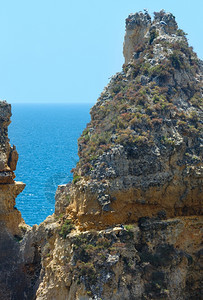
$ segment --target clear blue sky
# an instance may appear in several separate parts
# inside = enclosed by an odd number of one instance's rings
[[[90,102],[95,103],[99,95],[107,83],[110,76],[121,70],[123,62],[122,48],[125,28],[125,18],[131,13],[147,8],[150,13],[164,9],[171,12],[175,15],[180,28],[188,33],[189,43],[193,46],[199,57],[203,59],[203,41],[202,37],[203,27],[202,15],[203,11],[203,0],[197,0],[121,0],[20,0],[0,0],[0,38],[1,42],[0,51],[0,99],[6,99],[9,103],[22,102]]]

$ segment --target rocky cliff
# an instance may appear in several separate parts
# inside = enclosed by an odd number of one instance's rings
[[[14,179],[15,178],[14,171],[15,171],[18,158],[18,154],[15,148],[15,146],[11,147],[9,143],[8,134],[8,125],[10,124],[11,110],[11,106],[6,103],[2,101],[0,104],[0,133],[1,131],[0,140],[0,223],[2,228],[6,228],[14,235],[20,235],[19,225],[22,221],[20,212],[15,208],[15,199],[19,193],[23,190],[25,185],[21,182],[15,182]]]
[[[25,296],[33,297],[34,291],[34,286],[36,274],[32,272],[36,269],[33,263],[34,259],[29,249],[31,260],[31,264],[29,265],[30,262],[24,260],[24,252],[21,248],[21,243],[26,231],[30,229],[25,223],[21,216],[21,213],[15,208],[15,200],[19,193],[23,191],[25,184],[21,182],[14,181],[15,176],[14,173],[18,158],[18,154],[15,148],[15,146],[11,147],[8,137],[8,125],[10,124],[11,110],[11,105],[10,105],[4,101],[0,101],[0,133],[1,131],[0,140],[0,300],[15,299],[26,299]],[[33,270],[30,274],[29,267]]]
[[[177,299],[181,300],[190,299],[201,299],[201,265],[200,261],[201,253],[201,218],[196,216],[188,217],[181,217],[164,220],[160,216],[156,218],[141,218],[138,223],[122,227],[118,226],[99,231],[93,230],[81,233],[66,224],[64,219],[59,220],[63,226],[57,225],[57,221],[47,220],[46,225],[41,225],[39,229],[43,236],[49,229],[49,236],[42,252],[42,264],[43,276],[37,292],[37,300],[52,299],[69,300],[76,299],[128,300],[155,299]]]
[[[13,236],[17,229],[10,229],[13,244],[9,247],[18,258],[14,264],[16,270],[20,270],[18,286],[11,264],[7,264],[7,280],[3,281],[5,270],[0,274],[0,299],[35,299],[40,300],[107,299],[141,299],[201,299],[201,267],[200,263],[201,251],[202,163],[201,131],[202,77],[202,63],[188,44],[185,34],[178,26],[172,14],[161,11],[152,20],[148,13],[138,13],[130,15],[126,20],[126,32],[123,51],[125,59],[122,71],[111,78],[110,82],[91,111],[91,120],[78,142],[80,160],[75,169],[72,183],[58,187],[56,194],[55,214],[49,217],[41,224],[26,231],[22,239],[14,245]],[[9,179],[6,186],[13,185],[13,172],[17,158],[15,150],[10,148],[5,130],[2,142],[2,163],[2,170]],[[2,115],[7,115],[3,122],[8,125],[10,112],[8,104],[2,103]],[[10,228],[4,221],[4,228]],[[8,254],[4,251],[4,256],[7,260]]]
[[[155,216],[160,210],[164,210],[168,217],[195,215],[201,214],[202,188],[202,169],[201,160],[202,154],[201,141],[202,125],[201,121],[202,87],[202,63],[188,44],[184,32],[178,28],[173,14],[162,12],[155,13],[154,21],[147,13],[137,13],[129,16],[126,20],[126,32],[124,46],[125,63],[122,71],[113,76],[109,84],[104,90],[97,103],[91,110],[91,120],[79,140],[79,152],[80,160],[75,170],[73,183],[65,193],[68,197],[70,202],[67,213],[83,228],[101,228],[106,226],[137,221],[142,216]]]

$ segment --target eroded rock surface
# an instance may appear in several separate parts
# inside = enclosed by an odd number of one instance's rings
[[[32,299],[34,294],[33,283],[35,280],[36,275],[34,270],[29,270],[27,263],[24,259],[24,255],[21,249],[21,240],[23,239],[25,232],[30,229],[25,223],[21,216],[21,213],[15,208],[15,198],[23,191],[25,184],[21,182],[15,182],[14,179],[15,178],[14,171],[16,167],[18,156],[15,146],[11,147],[8,137],[8,125],[10,124],[11,110],[11,105],[10,105],[4,101],[0,101],[0,133],[1,131],[0,140],[0,300],[9,300]],[[32,262],[32,266],[34,266],[34,256],[31,260]]]
[[[66,188],[65,194],[69,197],[67,212],[71,218],[84,228],[103,227],[120,223],[136,222],[142,216],[154,216],[163,208],[168,217],[198,215],[202,214],[202,201],[203,197],[202,188],[202,63],[188,44],[185,34],[177,25],[175,18],[172,14],[161,11],[152,20],[148,13],[138,13],[130,15],[126,21],[126,32],[124,46],[125,63],[122,72],[116,74],[104,90],[95,106],[91,110],[91,121],[87,126],[79,140],[79,152],[80,160],[75,169],[73,184]],[[60,203],[60,192],[57,197]]]
[[[201,299],[201,266],[200,262],[201,250],[201,217],[184,217],[173,219],[163,220],[159,217],[153,219],[147,218],[140,219],[138,225],[130,225],[123,229],[119,226],[104,230],[98,231],[94,230],[81,233],[73,231],[63,236],[59,235],[56,230],[52,230],[53,235],[48,238],[46,246],[43,249],[43,254],[42,267],[44,271],[44,276],[39,286],[36,299],[41,300],[49,299],[51,300],[58,299],[62,300],[73,299],[98,299],[107,300],[111,299],[116,300],[120,299],[124,300],[159,299],[176,299],[180,300],[191,299]],[[62,218],[59,222],[63,222]]]
[[[188,44],[185,34],[178,26],[172,14],[161,11],[152,20],[147,12],[132,14],[126,19],[126,32],[123,51],[125,60],[122,72],[116,74],[104,90],[95,106],[91,109],[91,120],[78,142],[80,160],[75,169],[73,183],[59,187],[56,194],[56,215],[58,227],[41,264],[45,274],[37,292],[37,299],[141,299],[201,299],[201,271],[200,273],[202,207],[202,63]]]
[[[132,14],[127,18],[124,48],[125,63],[121,72],[112,77],[109,84],[104,90],[95,106],[91,110],[91,121],[87,126],[79,140],[79,162],[75,168],[73,182],[66,185],[59,186],[56,195],[55,214],[31,229],[24,228],[24,233],[20,229],[21,214],[14,209],[15,198],[22,189],[24,184],[14,183],[14,175],[17,159],[16,149],[10,147],[7,135],[7,127],[10,121],[10,106],[4,102],[0,104],[1,149],[0,154],[0,267],[0,299],[9,300],[29,299],[44,300],[91,300],[95,299],[109,300],[178,299],[176,300],[202,299],[201,288],[201,270],[200,259],[202,251],[201,245],[202,205],[202,138],[201,134],[202,114],[202,63],[188,45],[184,32],[179,29],[173,15],[162,11],[156,14],[153,21],[147,12]]]
[[[1,228],[5,228],[13,235],[21,235],[21,231],[19,228],[19,224],[23,221],[20,213],[15,207],[15,199],[23,190],[26,185],[21,182],[15,182],[14,180],[15,176],[14,171],[15,171],[18,158],[18,154],[15,148],[15,146],[11,147],[8,137],[8,125],[10,124],[11,110],[11,105],[10,105],[4,101],[0,101],[0,133],[1,131],[0,140],[0,224]]]

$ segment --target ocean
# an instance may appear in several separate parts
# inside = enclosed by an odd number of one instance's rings
[[[40,224],[49,215],[54,213],[55,200],[54,197],[58,184],[67,183],[72,180],[71,168],[74,168],[78,160],[77,150],[78,152],[77,140],[88,122],[90,121],[90,116],[89,111],[93,104],[12,104],[12,122],[9,126],[9,136],[11,145],[15,145],[19,154],[19,158],[16,171],[15,172],[17,181],[23,181],[26,185],[25,190],[16,198],[16,206],[21,212],[22,216],[27,224],[31,226],[35,224]]]

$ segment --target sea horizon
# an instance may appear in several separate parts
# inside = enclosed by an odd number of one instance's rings
[[[20,104],[31,105],[40,104],[44,104],[49,105],[54,104],[59,105],[57,104],[61,105],[60,104],[70,105],[68,104],[75,105],[81,104],[88,105],[93,105],[97,102],[83,102],[85,101],[78,102],[72,101],[74,102],[57,102],[59,101],[55,102],[40,102],[42,101],[38,102],[10,102],[7,100],[2,100],[0,101],[5,101],[10,104],[13,105]]]

